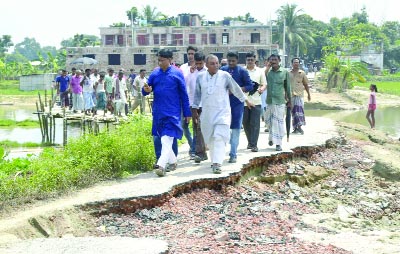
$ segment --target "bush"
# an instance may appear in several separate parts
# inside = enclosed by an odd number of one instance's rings
[[[76,139],[71,139],[68,144],[62,151],[53,147],[47,148],[36,158],[16,159],[9,161],[0,161],[0,205],[11,201],[19,203],[33,199],[39,199],[49,197],[67,191],[90,186],[100,181],[115,178],[119,178],[125,175],[134,173],[143,172],[151,169],[155,159],[151,129],[151,119],[144,116],[133,116],[130,120],[109,133],[103,132],[97,135],[89,134]]]

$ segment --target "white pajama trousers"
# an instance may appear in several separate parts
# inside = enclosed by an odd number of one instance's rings
[[[221,165],[222,165],[225,155],[225,141],[222,137],[218,136],[217,137],[213,137],[211,138],[211,142],[208,144],[211,160],[212,163],[217,163]]]
[[[165,169],[167,163],[172,164],[176,163],[177,161],[177,159],[174,153],[172,148],[174,137],[172,137],[164,135],[164,136],[161,137],[161,143],[162,145],[161,154],[158,160],[157,165]]]

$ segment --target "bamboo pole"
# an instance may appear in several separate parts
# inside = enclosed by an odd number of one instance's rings
[[[53,118],[51,114],[51,112],[48,116],[49,126],[49,143],[52,144],[52,128],[53,130],[52,122]]]
[[[39,106],[37,100],[36,102],[36,106],[38,118],[41,132],[42,138],[42,144],[44,141],[44,134],[43,125],[41,119],[41,114],[39,110]]]
[[[44,90],[45,96],[44,94],[45,99],[44,97],[45,103],[45,107],[47,107],[47,90]]]
[[[64,110],[63,125],[63,146],[66,146],[67,142],[67,119],[65,115],[65,111]]]
[[[53,116],[53,138],[52,136],[53,144],[55,143],[56,126],[55,120],[56,120]]]

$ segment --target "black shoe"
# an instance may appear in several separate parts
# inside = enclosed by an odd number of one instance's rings
[[[304,135],[304,132],[301,128],[300,126],[297,130],[299,134]]]
[[[293,130],[292,134],[296,134],[299,133],[298,129],[297,128]]]
[[[251,145],[247,145],[247,149],[252,149],[253,147]]]
[[[276,151],[282,151],[282,149],[280,145],[276,145]]]
[[[194,162],[197,163],[199,163],[204,159],[199,156],[197,154],[194,158]]]
[[[267,128],[263,131],[265,132],[269,132],[269,129]]]
[[[237,162],[237,158],[233,157],[230,157],[229,161],[227,162],[232,163],[236,163]]]
[[[155,170],[155,174],[160,177],[162,177],[166,175],[166,170],[160,166],[159,167],[159,168]]]
[[[250,151],[254,152],[258,152],[258,148],[256,147],[254,147],[250,149],[252,150]]]
[[[268,144],[270,146],[274,145],[273,144],[273,141],[269,141]]]
[[[217,164],[213,164],[212,166],[212,170],[214,174],[221,174],[221,167],[220,169],[221,165]]]
[[[174,164],[168,164],[166,167],[165,171],[168,172],[176,170],[177,166],[177,163],[172,163]]]

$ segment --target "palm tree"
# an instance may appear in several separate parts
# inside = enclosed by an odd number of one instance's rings
[[[161,12],[158,12],[156,7],[152,8],[150,5],[146,5],[143,9],[143,15],[144,19],[146,19],[149,24],[151,21],[158,20],[158,18],[162,15]]]
[[[285,33],[286,53],[284,51],[290,60],[292,55],[291,50],[297,47],[297,57],[301,49],[301,52],[306,53],[307,51],[307,43],[315,44],[311,31],[308,26],[306,22],[306,14],[299,14],[304,10],[298,9],[296,4],[287,4],[280,7],[277,12],[278,18],[278,25],[283,28],[285,23]],[[283,42],[281,38],[278,38],[279,41]]]

